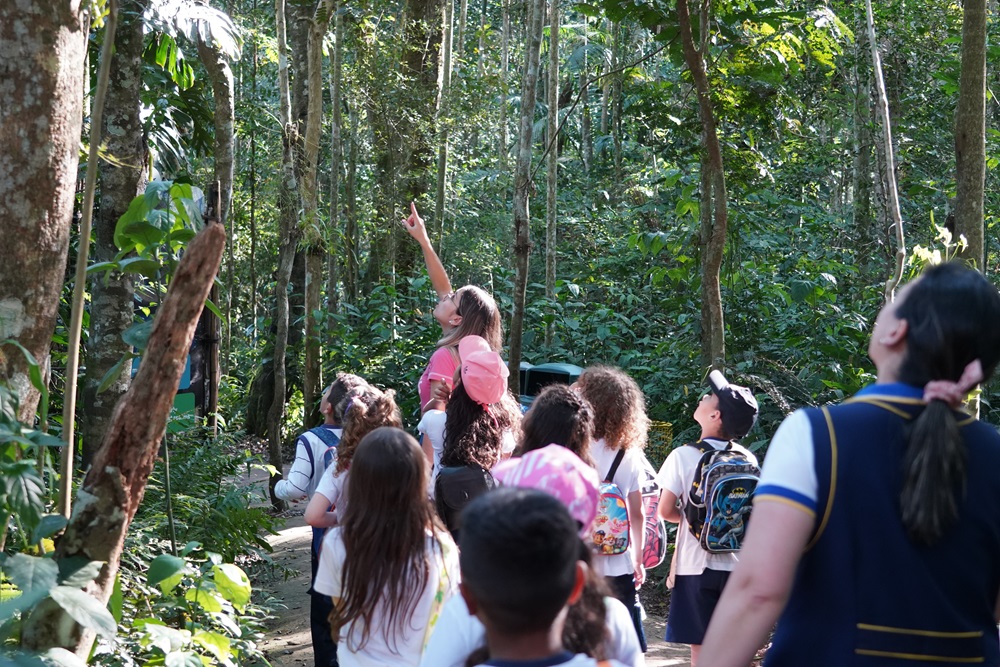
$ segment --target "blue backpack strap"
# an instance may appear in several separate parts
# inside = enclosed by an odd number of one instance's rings
[[[327,449],[324,454],[324,467],[329,467],[333,460],[333,449],[338,446],[340,439],[333,430],[322,426],[311,428],[309,432],[315,434],[323,443],[327,445]],[[310,462],[313,462],[311,450],[310,452]]]

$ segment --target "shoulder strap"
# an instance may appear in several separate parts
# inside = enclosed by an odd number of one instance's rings
[[[312,428],[309,432],[315,434],[328,447],[335,447],[339,444],[340,438],[330,429],[323,426]]]
[[[699,440],[692,443],[686,443],[687,446],[691,446],[695,448],[704,453],[715,450],[713,446],[703,440]]]
[[[623,460],[626,450],[623,448],[618,450],[617,454],[608,473],[605,478],[605,482],[613,483],[614,476]]]

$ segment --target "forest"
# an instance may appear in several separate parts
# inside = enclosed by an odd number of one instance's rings
[[[277,527],[284,504],[272,494],[265,504],[238,480],[255,466],[279,473],[300,432],[319,423],[319,396],[339,371],[397,391],[407,429],[420,419],[416,383],[440,334],[430,314],[437,302],[419,249],[400,224],[416,203],[453,285],[477,284],[494,296],[502,313],[511,389],[517,394],[521,363],[611,364],[640,383],[654,427],[646,454],[657,468],[671,447],[698,436],[691,414],[713,367],[757,391],[762,416],[744,444],[762,455],[778,423],[792,408],[844,399],[875,379],[866,351],[874,316],[899,285],[929,263],[961,257],[994,280],[998,263],[996,166],[1000,164],[995,33],[986,1],[634,0],[447,0],[89,0],[85,2],[25,0],[0,6],[0,210],[4,239],[0,269],[0,618],[4,661],[70,664],[263,664],[258,644],[268,609],[246,575],[267,561],[265,534]],[[984,420],[997,423],[997,393],[987,385],[977,399]]]

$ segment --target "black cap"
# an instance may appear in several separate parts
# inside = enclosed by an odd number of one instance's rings
[[[719,408],[723,426],[730,437],[737,439],[744,437],[752,428],[758,415],[758,404],[751,391],[746,387],[730,384],[719,370],[712,370],[708,379],[714,393],[718,396]]]

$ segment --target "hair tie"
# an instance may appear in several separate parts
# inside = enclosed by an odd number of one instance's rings
[[[970,391],[983,380],[983,372],[981,363],[979,359],[975,359],[966,366],[961,377],[955,382],[947,380],[938,380],[927,383],[924,389],[923,399],[926,403],[935,400],[940,400],[953,409],[959,408]]]

